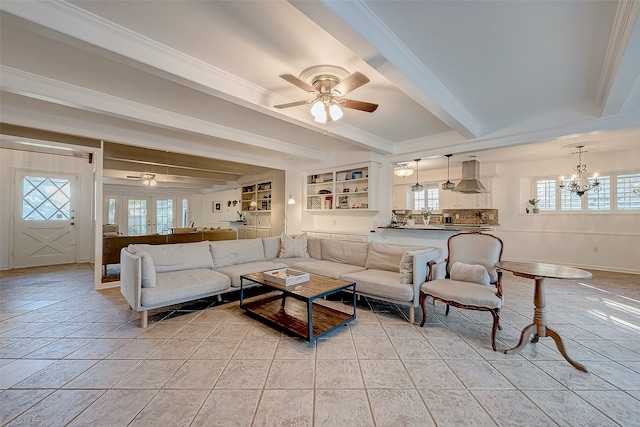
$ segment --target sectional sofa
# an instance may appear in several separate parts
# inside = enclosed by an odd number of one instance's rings
[[[303,234],[296,236],[286,236],[250,239],[154,245],[146,244],[133,244],[121,250],[121,292],[133,309],[142,313],[141,326],[146,329],[149,310],[207,297],[217,296],[240,289],[240,275],[288,267],[312,273],[355,282],[357,294],[395,303],[409,307],[409,321],[414,323],[414,312],[419,302],[419,286],[426,281],[429,262],[439,258],[439,249],[435,247],[419,247],[373,242],[355,242],[313,238]]]

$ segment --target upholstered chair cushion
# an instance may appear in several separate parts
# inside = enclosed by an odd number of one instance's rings
[[[450,279],[466,282],[471,282],[482,285],[490,285],[490,280],[489,275],[486,268],[483,266],[478,264],[474,265],[458,262],[457,262],[451,267],[450,274]]]
[[[440,298],[463,305],[493,309],[501,308],[503,303],[503,299],[497,296],[495,287],[460,281],[449,279],[440,279],[421,284],[421,292],[431,295],[436,295]]]

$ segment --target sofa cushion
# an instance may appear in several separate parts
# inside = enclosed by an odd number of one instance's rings
[[[321,250],[322,238],[313,237],[307,236],[307,250],[310,257],[317,260],[322,260],[321,254]]]
[[[364,267],[324,260],[308,260],[295,263],[291,268],[336,279],[340,279],[342,275],[364,270]]]
[[[161,273],[157,273],[156,287],[152,288],[145,288],[141,289],[141,306],[148,306],[160,305],[165,306],[184,301],[194,300],[201,296],[203,297],[229,288],[231,284],[229,277],[225,275],[209,269],[195,269]]]
[[[281,248],[279,258],[309,258],[309,255],[307,251],[307,234],[305,233],[300,234],[294,237],[282,233],[281,238]]]
[[[265,259],[269,260],[279,257],[281,245],[280,240],[280,236],[276,236],[274,237],[270,237],[262,238],[263,247],[264,251]]]
[[[374,269],[399,272],[401,260],[406,251],[420,249],[419,247],[415,247],[403,245],[398,245],[375,242],[370,242],[365,267],[368,269]]]
[[[413,300],[414,296],[413,286],[409,285],[404,285],[400,283],[400,274],[396,272],[372,269],[343,275],[341,279],[356,282],[356,292],[360,294],[365,294],[377,297],[409,302]]]
[[[414,250],[405,252],[402,257],[400,264],[400,284],[413,284],[413,276],[414,256],[425,253],[433,252],[438,249],[431,247],[430,248]]]
[[[247,239],[224,241],[210,242],[211,255],[213,259],[213,266],[217,269],[221,267],[265,260],[263,244],[260,237],[255,239]]]
[[[501,308],[504,300],[496,295],[496,288],[492,286],[486,286],[468,282],[464,282],[448,279],[439,279],[434,281],[426,282],[420,286],[421,292],[431,295],[436,295],[442,299],[455,302],[459,304],[490,308]]]
[[[283,263],[268,261],[259,261],[255,262],[252,262],[234,265],[232,265],[216,268],[216,271],[226,275],[230,278],[232,287],[240,287],[240,276],[242,275],[266,271],[278,269],[287,267],[287,265]]]
[[[145,288],[150,288],[156,286],[156,270],[151,256],[148,252],[141,251],[139,254],[141,258],[141,286]]]
[[[322,254],[322,260],[332,261],[338,263],[347,264],[364,267],[367,259],[368,243],[364,242],[354,242],[338,240],[322,239],[321,248]]]
[[[209,242],[204,241],[202,242],[154,245],[146,244],[133,244],[128,247],[129,252],[135,253],[139,250],[146,252],[152,257],[156,273],[161,273],[184,270],[213,268],[213,264],[209,250]]]
[[[490,281],[488,272],[484,266],[478,264],[474,265],[467,264],[460,262],[455,262],[450,270],[450,278],[453,280],[476,283],[482,285],[489,285]]]

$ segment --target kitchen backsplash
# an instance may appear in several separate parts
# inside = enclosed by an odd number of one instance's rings
[[[446,218],[450,216],[452,224],[478,224],[499,225],[498,209],[442,209],[442,223],[446,223]]]

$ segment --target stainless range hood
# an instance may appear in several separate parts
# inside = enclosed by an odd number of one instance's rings
[[[483,185],[479,179],[479,170],[480,162],[477,160],[468,160],[462,162],[462,179],[452,191],[469,194],[488,193],[488,190]]]

